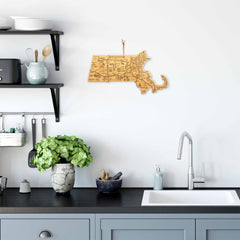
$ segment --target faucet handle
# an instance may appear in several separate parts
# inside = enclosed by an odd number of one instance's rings
[[[205,182],[205,178],[203,177],[194,177],[192,181],[194,182],[192,183],[204,183]]]

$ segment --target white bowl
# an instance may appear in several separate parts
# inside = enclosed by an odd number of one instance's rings
[[[11,28],[13,24],[12,18],[11,20],[9,17],[0,17],[0,30],[6,30]]]
[[[0,17],[0,26],[10,26],[12,21],[9,17]]]
[[[41,30],[50,30],[52,27],[51,21],[47,20],[35,18],[21,17],[12,17],[14,20],[14,25],[16,30],[34,31]]]

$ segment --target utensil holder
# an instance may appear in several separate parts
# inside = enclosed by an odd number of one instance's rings
[[[25,133],[0,133],[0,147],[20,147],[24,146],[25,142]]]
[[[22,116],[22,122],[23,132],[15,133],[3,133],[5,132],[0,133],[0,147],[20,147],[24,146],[25,142],[25,134],[24,129],[25,117],[23,113]],[[3,128],[3,116],[4,115],[0,114],[0,129],[2,132]]]

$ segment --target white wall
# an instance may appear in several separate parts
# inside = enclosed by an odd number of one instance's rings
[[[179,136],[183,130],[187,130],[192,134],[194,141],[195,170],[200,171],[201,162],[205,164],[206,186],[240,186],[240,106],[240,17],[239,12],[240,2],[236,0],[203,0],[199,1],[185,0],[134,0],[130,1],[94,0],[50,0],[35,1],[29,0],[1,0],[1,13],[5,16],[13,15],[42,17],[54,20],[56,29],[62,30],[66,33],[61,39],[61,72],[55,72],[52,55],[46,62],[50,65],[50,82],[62,82],[66,85],[61,90],[61,122],[56,124],[53,117],[48,117],[48,135],[62,134],[75,135],[84,139],[92,148],[94,161],[89,168],[77,169],[76,186],[81,187],[95,186],[95,180],[101,168],[110,169],[113,173],[121,170],[124,174],[124,186],[137,187],[152,187],[152,177],[155,163],[159,163],[165,174],[165,186],[186,187],[187,165],[187,143],[182,161],[177,161],[176,156]],[[136,54],[145,49],[151,59],[144,68],[150,71],[155,81],[160,83],[160,74],[165,74],[169,80],[169,88],[153,94],[149,92],[143,96],[133,83],[87,83],[92,54],[122,54],[121,38],[126,40],[126,54]],[[31,185],[37,187],[50,186],[50,170],[43,174],[27,167],[27,155],[31,147],[30,116],[27,120],[28,137],[26,146],[22,148],[0,148],[0,174],[9,176],[9,186],[18,186],[23,177],[31,180]],[[52,111],[51,97],[48,90],[17,89],[0,89],[0,111]],[[24,50],[28,47],[40,49],[49,42],[48,36],[0,36],[0,57],[16,57],[26,61]],[[15,126],[20,117],[8,117],[7,127]],[[40,127],[38,136],[40,140]]]

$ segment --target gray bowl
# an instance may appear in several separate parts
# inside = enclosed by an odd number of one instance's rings
[[[96,180],[96,184],[99,191],[103,193],[113,193],[119,191],[121,187],[122,183],[122,179],[114,180],[110,180],[106,181],[102,180],[99,178],[97,179]]]

